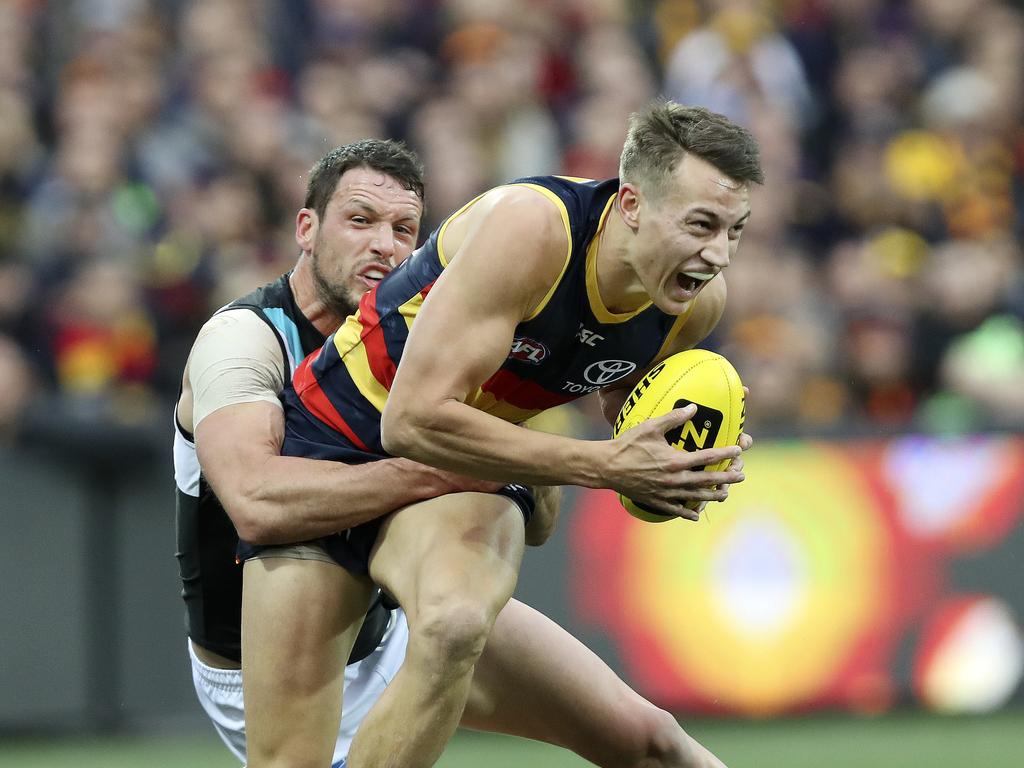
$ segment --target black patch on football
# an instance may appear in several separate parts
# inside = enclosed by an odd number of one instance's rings
[[[678,399],[672,409],[679,409],[695,403],[697,410],[690,422],[667,432],[665,436],[668,443],[674,447],[690,452],[713,446],[717,438],[723,422],[723,414],[718,410],[684,399]],[[695,468],[694,471],[701,471],[705,467]]]

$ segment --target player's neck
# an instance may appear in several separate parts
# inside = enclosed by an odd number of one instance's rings
[[[298,309],[320,333],[326,336],[334,332],[340,326],[342,319],[337,316],[320,298],[315,285],[312,273],[311,258],[304,253],[299,259],[290,277],[290,287]]]
[[[603,302],[609,311],[619,314],[631,312],[649,302],[650,298],[637,278],[636,274],[629,262],[629,241],[633,233],[622,220],[614,206],[609,213],[602,230],[598,234],[599,239],[596,257],[596,273],[598,289]]]

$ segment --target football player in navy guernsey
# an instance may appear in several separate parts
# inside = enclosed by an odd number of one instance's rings
[[[524,429],[521,423],[536,413],[597,391],[610,422],[632,385],[654,362],[703,340],[719,321],[725,304],[724,270],[734,256],[750,212],[750,186],[763,180],[758,147],[749,132],[709,110],[660,101],[631,119],[617,179],[601,181],[538,176],[490,190],[447,218],[416,252],[369,293],[322,349],[299,365],[284,395],[286,424],[283,453],[358,464],[395,454],[484,479],[544,486],[568,484],[612,489],[661,512],[694,519],[685,502],[720,500],[743,475],[736,466],[714,473],[701,468],[740,457],[740,446],[685,453],[669,447],[663,436],[693,416],[692,405],[638,425],[616,440],[586,441]],[[352,575],[367,574],[400,603],[408,616],[410,635],[404,664],[361,725],[348,754],[350,768],[430,766],[458,724],[492,627],[516,583],[530,513],[498,495],[468,492],[431,499],[352,529],[326,543],[326,553]],[[679,730],[656,764],[716,766],[722,763]],[[319,655],[310,641],[306,663],[316,666],[332,653],[326,637]],[[312,584],[293,589],[291,603],[300,602]]]
[[[293,270],[216,313],[201,329],[186,365],[175,415],[174,461],[177,490],[177,552],[187,613],[189,647],[197,695],[225,743],[244,762],[246,751],[242,699],[241,613],[243,570],[236,562],[237,537],[272,545],[326,535],[384,514],[401,505],[454,490],[492,490],[501,484],[474,481],[399,458],[357,466],[280,457],[284,418],[278,397],[298,361],[322,345],[326,337],[357,304],[362,295],[411,252],[417,240],[422,209],[423,181],[417,158],[399,143],[370,140],[339,147],[321,160],[310,175],[306,204],[296,218],[296,237],[302,252]],[[371,604],[352,606],[353,616],[365,616],[346,671],[347,714],[336,730],[335,753],[344,756],[361,714],[379,694],[404,655],[405,617],[386,608],[376,594]],[[267,546],[263,562],[289,574],[296,559],[317,557],[315,547]],[[326,593],[303,606],[316,616],[331,608]],[[343,573],[339,567],[314,563],[309,567]],[[340,690],[320,694],[340,697]],[[260,598],[273,600],[268,590]]]
[[[346,579],[345,572],[326,556],[321,537],[385,514],[402,505],[448,492],[501,490],[509,507],[530,506],[525,489],[472,480],[398,458],[356,465],[278,457],[284,423],[277,395],[304,354],[316,349],[369,288],[409,255],[417,236],[422,205],[422,180],[416,159],[399,143],[369,140],[341,147],[323,157],[310,174],[306,204],[296,218],[296,236],[301,254],[294,270],[217,313],[203,328],[190,356],[177,409],[174,454],[178,499],[178,553],[188,614],[189,647],[197,696],[222,739],[241,761],[256,764],[342,765],[357,727],[403,660],[409,633],[402,610],[389,611],[375,597],[344,670],[341,647],[323,668],[308,665],[303,644],[278,646],[270,633],[278,626],[320,640],[320,628],[365,610],[365,601],[354,612],[343,605],[333,579]],[[513,599],[502,608],[475,670],[461,725],[553,742],[602,765],[688,765],[684,757],[697,748],[672,717],[637,695],[591,652],[547,617]],[[238,529],[250,541],[264,546],[262,557],[245,561],[249,613],[265,619],[265,625],[246,633],[249,667],[276,670],[285,680],[273,699],[247,682],[243,706],[241,623],[242,569],[235,562]],[[540,544],[551,534],[558,508],[557,487],[537,487],[536,509],[524,533],[528,544]],[[289,587],[308,586],[306,578],[326,591],[304,595],[302,604],[288,603]],[[343,684],[345,704],[340,724],[336,719]],[[283,581],[260,582],[265,570]]]

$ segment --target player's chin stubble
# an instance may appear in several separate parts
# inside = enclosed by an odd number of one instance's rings
[[[322,303],[330,309],[333,314],[342,319],[354,313],[358,307],[358,301],[354,300],[347,286],[341,285],[332,285],[326,278],[321,270],[319,255],[315,248],[311,255],[312,275],[315,288],[318,297]]]

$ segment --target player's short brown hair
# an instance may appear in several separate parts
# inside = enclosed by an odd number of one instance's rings
[[[415,192],[422,202],[425,192],[422,166],[417,156],[403,142],[391,140],[364,139],[335,148],[316,163],[310,171],[304,206],[315,211],[320,219],[324,217],[327,205],[337,186],[338,181],[345,172],[354,168],[366,167],[389,175],[402,184],[404,188]]]
[[[666,191],[668,179],[686,152],[706,161],[737,182],[762,184],[764,179],[758,144],[750,132],[721,115],[702,107],[691,107],[665,100],[659,100],[631,116],[627,135],[620,161],[620,180],[638,184],[651,197],[658,197]]]

